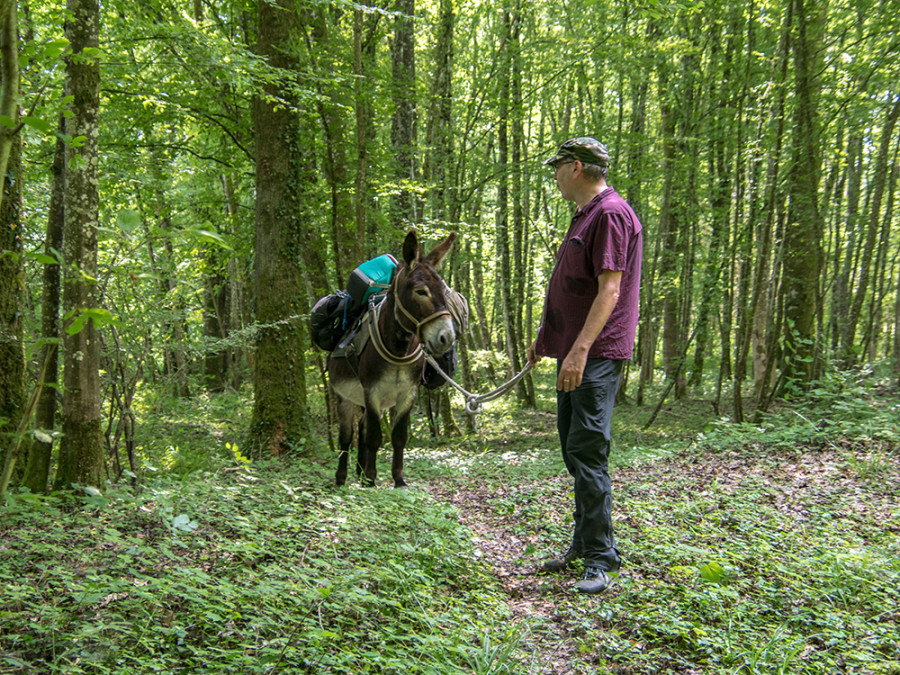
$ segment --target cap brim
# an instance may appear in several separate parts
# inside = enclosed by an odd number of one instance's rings
[[[559,154],[556,155],[548,159],[543,162],[543,165],[551,165],[564,158],[564,156]]]

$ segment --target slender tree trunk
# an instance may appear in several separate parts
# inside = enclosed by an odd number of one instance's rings
[[[22,200],[21,136],[15,135],[7,159],[7,172],[0,177],[0,190],[3,196],[0,205],[0,467],[9,462],[9,473],[4,476],[14,476],[15,484],[22,473],[16,469],[15,462],[24,439],[17,438],[16,434],[25,411],[25,368],[22,311],[22,301],[25,279],[23,264],[22,220],[21,216]]]
[[[60,265],[45,264],[43,270],[41,325],[41,338],[49,342],[40,349],[40,363],[47,362],[44,385],[56,385],[58,380],[58,351],[56,342],[59,336],[60,280]],[[54,251],[62,251],[63,245],[65,186],[65,158],[66,146],[62,139],[58,137],[51,172],[52,176],[51,190],[44,250],[45,255],[55,257]],[[50,470],[52,443],[36,437],[30,448],[22,484],[36,494],[47,491]],[[48,432],[54,429],[57,404],[55,386],[44,386],[40,394],[35,415],[35,427]],[[64,132],[66,120],[60,115],[60,131]]]
[[[11,120],[18,121],[18,101],[20,85],[18,46],[18,4],[16,0],[0,0],[0,114]],[[0,176],[5,176],[13,144],[22,142],[17,129],[0,124]],[[5,196],[0,193],[0,207]]]
[[[207,271],[205,277],[204,300],[204,335],[209,341],[204,352],[204,372],[207,389],[212,392],[221,392],[226,388],[228,368],[228,350],[216,343],[227,338],[227,299],[228,281],[219,269],[218,251],[207,249],[205,253]]]
[[[422,217],[422,207],[416,184],[419,179],[419,172],[417,148],[417,113],[415,55],[415,0],[397,0],[394,38],[391,45],[391,56],[393,68],[394,112],[392,127],[392,141],[396,160],[399,188],[393,211],[394,224],[402,229],[416,225]]]
[[[86,139],[80,148],[68,148],[66,156],[66,199],[65,204],[63,313],[67,317],[63,327],[64,364],[62,418],[62,434],[57,475],[54,483],[57,489],[68,489],[72,483],[102,486],[105,471],[101,427],[101,395],[99,371],[99,339],[93,318],[85,320],[83,312],[99,307],[96,293],[99,211],[99,135],[100,67],[96,56],[83,54],[84,49],[99,49],[99,5],[97,0],[68,0],[66,32],[73,53],[67,65],[67,93],[72,99],[65,130],[69,137],[82,136]]]
[[[349,171],[346,146],[348,142],[342,110],[348,106],[352,96],[335,82],[332,60],[337,48],[333,39],[331,21],[332,11],[320,8],[311,13],[308,20],[311,28],[307,44],[311,72],[318,73],[319,88],[318,113],[324,135],[325,147],[323,167],[325,177],[328,181],[331,205],[331,236],[335,278],[343,280],[362,260],[364,240],[358,239],[355,220],[356,212],[351,195],[347,189]]]
[[[663,342],[663,356],[667,379],[675,382],[676,399],[683,397],[685,392],[683,370],[681,362],[681,297],[677,280],[679,273],[678,269],[680,232],[679,211],[676,201],[676,189],[675,182],[684,178],[678,171],[677,130],[677,103],[670,98],[671,93],[668,88],[669,74],[660,74],[660,98],[667,101],[661,109],[663,143],[664,187],[663,202],[660,214],[659,236],[661,241],[661,252],[658,278],[662,286]]]
[[[864,301],[869,290],[869,281],[874,260],[875,247],[881,227],[881,208],[884,197],[891,143],[895,126],[900,115],[900,98],[897,98],[888,114],[883,127],[881,142],[872,179],[873,184],[872,200],[867,210],[868,214],[865,243],[862,257],[860,261],[860,271],[857,286],[846,322],[846,330],[842,342],[844,353],[854,351],[855,336]]]
[[[374,117],[369,71],[376,60],[375,51],[377,43],[375,37],[380,17],[379,13],[370,17],[367,32],[364,12],[357,8],[354,12],[354,27],[353,38],[354,60],[353,72],[355,77],[354,86],[356,133],[356,173],[354,181],[354,216],[357,247],[353,255],[354,259],[362,260],[376,257],[376,253],[374,237],[367,239],[367,213],[369,205],[369,149],[372,132],[370,125]]]

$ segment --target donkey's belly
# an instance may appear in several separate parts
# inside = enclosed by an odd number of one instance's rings
[[[401,409],[408,407],[412,403],[417,382],[410,376],[408,370],[392,368],[386,372],[375,382],[369,385],[369,397],[378,409],[379,414],[385,410],[399,405]],[[333,383],[333,387],[338,395],[362,407],[366,405],[364,389],[360,382],[355,380],[343,380]]]

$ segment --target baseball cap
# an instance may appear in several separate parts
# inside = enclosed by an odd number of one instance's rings
[[[542,163],[551,166],[564,159],[579,160],[584,163],[598,165],[602,167],[610,167],[609,153],[605,145],[591,137],[577,137],[566,141],[560,146],[556,154]]]

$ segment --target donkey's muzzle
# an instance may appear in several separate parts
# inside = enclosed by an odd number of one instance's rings
[[[452,319],[448,315],[434,320],[425,325],[422,331],[422,340],[424,349],[434,357],[439,357],[446,353],[453,345],[456,339],[456,334]]]

